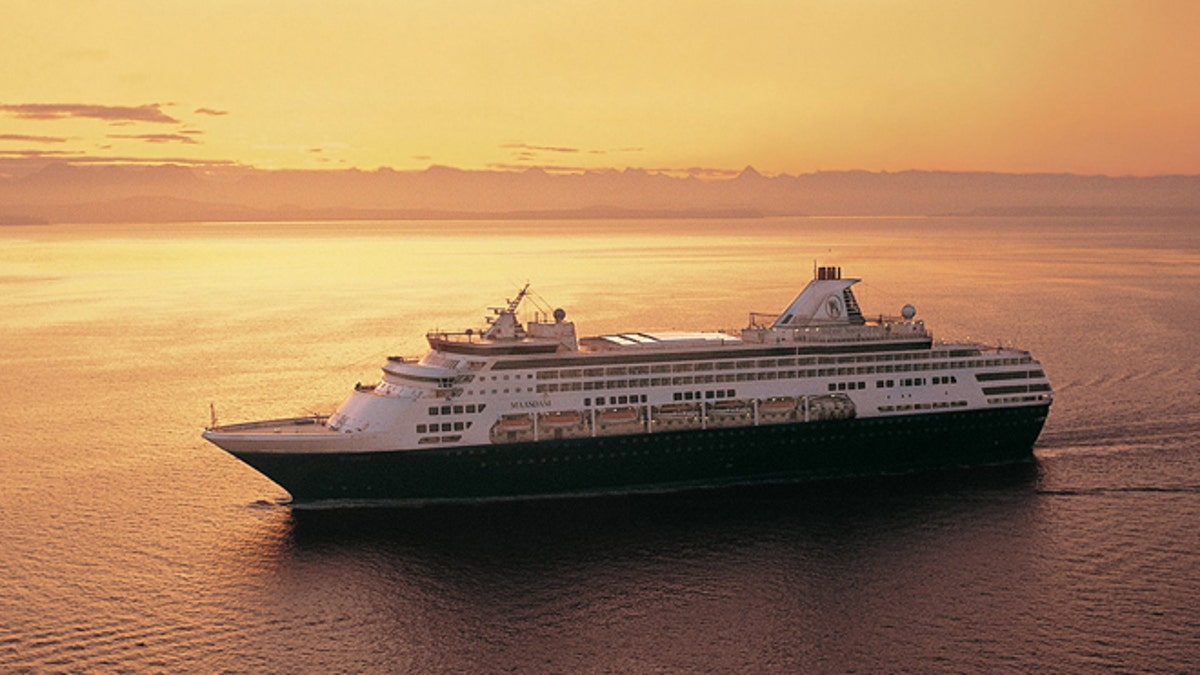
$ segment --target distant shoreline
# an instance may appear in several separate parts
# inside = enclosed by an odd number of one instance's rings
[[[421,220],[556,220],[755,219],[781,217],[1200,217],[1200,176],[1111,177],[1062,174],[1013,174],[919,171],[893,173],[856,171],[764,176],[748,167],[735,177],[718,181],[674,177],[640,170],[555,176],[541,171],[507,172],[468,171],[436,166],[424,171],[273,171],[242,169],[216,173],[171,165],[130,167],[82,167],[59,163],[22,177],[0,177],[0,224],[179,222]]]
[[[273,211],[234,208],[198,209],[194,212],[124,214],[101,208],[92,210],[81,204],[58,217],[0,215],[0,226],[46,226],[56,224],[140,224],[153,223],[176,224],[203,222],[226,223],[253,222],[339,222],[392,221],[520,221],[671,220],[758,220],[773,218],[1008,218],[1028,217],[1049,218],[1106,218],[1121,217],[1200,218],[1200,209],[1163,207],[1000,207],[961,212],[925,214],[882,214],[872,213],[852,214],[767,213],[749,210],[676,210],[664,211],[623,209],[575,210],[531,210],[496,212],[357,210],[326,209]]]

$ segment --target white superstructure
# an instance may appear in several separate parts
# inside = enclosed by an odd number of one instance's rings
[[[516,316],[528,286],[492,316],[486,330],[426,334],[431,350],[420,360],[390,356],[378,384],[357,387],[332,416],[260,422],[211,428],[204,437],[231,452],[282,453],[347,453],[487,447],[543,441],[797,423],[827,419],[868,418],[1048,404],[1052,392],[1040,364],[1024,351],[967,344],[937,344],[910,306],[901,317],[866,320],[850,288],[860,280],[841,277],[840,268],[821,268],[813,281],[778,316],[763,322],[756,316],[738,335],[719,332],[631,332],[580,338],[562,310],[522,324]]]

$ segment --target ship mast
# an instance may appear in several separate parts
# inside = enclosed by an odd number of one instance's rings
[[[482,336],[489,339],[504,338],[521,338],[525,336],[525,329],[516,319],[515,314],[518,307],[527,294],[530,284],[526,283],[520,290],[515,298],[507,301],[507,306],[502,308],[496,307],[489,308],[496,316],[486,318],[490,326]]]

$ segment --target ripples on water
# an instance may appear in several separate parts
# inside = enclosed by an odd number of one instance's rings
[[[1200,668],[1200,445],[1200,363],[1192,334],[1200,323],[1200,247],[1196,222],[786,220],[743,223],[433,224],[5,228],[0,231],[0,386],[6,405],[0,409],[0,665],[6,670],[462,671],[1131,670],[1185,671]],[[373,381],[385,354],[419,354],[425,328],[467,326],[526,278],[554,305],[566,306],[584,334],[635,328],[714,328],[740,325],[747,312],[782,307],[809,278],[814,257],[866,278],[859,294],[866,313],[892,312],[913,301],[938,336],[1018,343],[1042,360],[1058,393],[1033,465],[928,476],[666,495],[399,509],[292,510],[279,488],[197,438],[212,400],[225,421],[329,409],[356,380]]]

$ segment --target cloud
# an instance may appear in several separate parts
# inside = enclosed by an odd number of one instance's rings
[[[159,144],[175,142],[186,144],[199,144],[191,135],[181,134],[109,134],[107,138],[122,139],[141,140],[150,143]]]
[[[0,134],[0,141],[13,141],[39,143],[62,143],[67,141],[68,139],[64,137],[44,136],[13,134]]]
[[[184,165],[200,167],[227,167],[240,166],[239,162],[228,160],[202,159],[182,157],[162,157],[152,158],[115,155],[90,155],[74,151],[20,150],[0,150],[0,161],[16,161],[34,164],[44,164],[49,161],[57,161],[72,165],[109,165],[113,164],[154,166],[168,164]]]
[[[523,143],[506,143],[499,147],[506,149],[513,149],[535,151],[563,153],[578,153],[582,151],[577,148],[554,146],[540,146]]]
[[[47,158],[73,157],[77,156],[77,152],[69,151],[20,150],[0,150],[0,158],[38,159]]]
[[[0,111],[20,119],[41,120],[53,120],[73,118],[82,118],[97,119],[114,122],[180,123],[178,120],[164,113],[161,109],[161,104],[149,104],[138,106],[115,106],[80,104],[51,104],[28,103],[24,104],[0,104]]]
[[[213,116],[222,116],[230,114],[225,110],[220,110],[204,107],[194,109],[194,113],[199,114]]]
[[[584,149],[565,146],[552,146],[536,145],[516,142],[503,144],[498,147],[505,149],[521,151],[516,154],[521,161],[525,161],[535,156],[536,153],[542,152],[565,153],[569,154],[584,153],[595,155],[605,155],[611,153],[619,153],[640,152],[644,151],[644,147],[626,147],[615,149]]]

